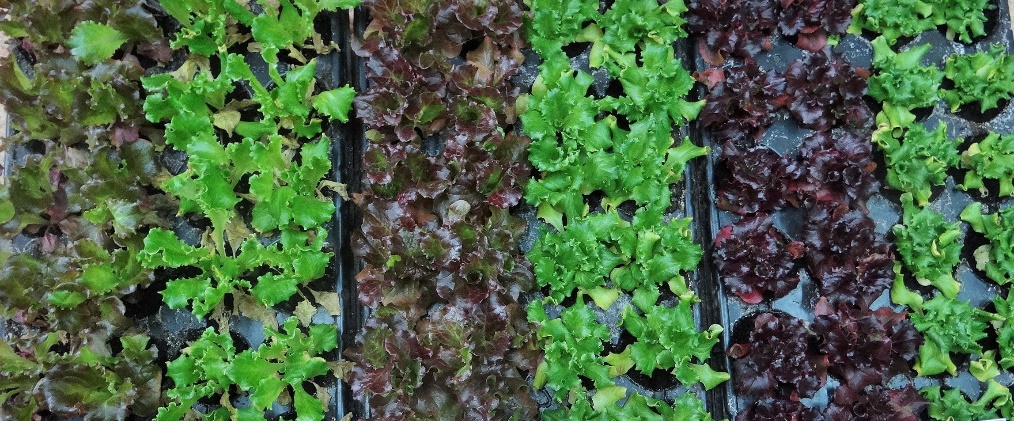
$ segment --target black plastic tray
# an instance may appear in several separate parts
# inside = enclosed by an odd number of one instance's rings
[[[749,326],[739,327],[755,313],[773,309],[812,323],[820,287],[802,266],[799,270],[801,280],[797,288],[783,298],[750,305],[728,292],[717,274],[716,263],[711,256],[714,235],[720,228],[736,221],[737,215],[717,209],[717,184],[706,182],[725,169],[718,161],[717,145],[707,129],[698,127],[696,135],[713,148],[707,163],[705,183],[693,189],[699,202],[707,210],[694,216],[699,224],[707,225],[712,241],[706,241],[706,260],[699,270],[711,278],[716,293],[715,302],[706,304],[705,319],[718,321],[725,329],[722,345],[727,349],[738,332],[750,330]],[[1008,53],[1014,51],[1009,6],[1005,0],[999,0],[995,10],[988,13],[987,35],[970,45],[948,40],[938,31],[928,31],[914,38],[900,40],[892,49],[900,52],[916,45],[931,44],[931,49],[924,59],[923,65],[936,64],[942,68],[944,59],[951,54],[970,54],[988,49],[991,44],[1004,44]],[[961,112],[956,116],[941,99],[928,116],[922,116],[916,121],[934,129],[937,120],[947,122],[949,136],[965,138],[961,150],[990,130],[1004,134],[1014,133],[1014,106],[1008,105],[995,115]],[[963,285],[958,298],[980,308],[987,307],[992,297],[1007,292],[975,270],[971,253],[980,244],[973,240],[978,234],[967,235],[969,228],[966,223],[961,229],[965,234],[961,261],[956,270],[956,277]],[[875,176],[881,186],[867,202],[870,217],[876,222],[876,232],[893,243],[892,226],[901,222],[900,192],[885,185],[886,166],[882,154],[874,144]],[[987,203],[986,210],[995,211],[1002,202],[993,197],[973,197],[955,188],[955,179],[964,172],[952,168],[945,187],[935,189],[930,208],[944,215],[948,221],[956,221],[961,210],[974,200]],[[797,153],[802,139],[814,131],[798,126],[785,110],[780,110],[759,142],[782,155]],[[732,387],[737,373],[732,369],[731,358],[724,354],[716,357],[734,379],[708,393],[708,407],[716,419],[733,417],[750,406],[756,399],[738,395]],[[972,398],[978,397],[984,385],[969,374],[967,358],[954,358],[960,363],[958,377],[942,375],[916,379],[912,370],[907,376],[897,376],[888,384],[894,388],[913,383],[916,388],[937,385],[959,387]],[[855,67],[870,69],[872,61],[872,48],[869,43],[876,34],[845,35],[832,51]],[[763,70],[782,71],[804,52],[783,39],[777,39],[772,50],[760,53],[754,57]],[[797,208],[788,207],[772,213],[776,228],[790,240],[802,240],[799,235],[806,213]],[[829,375],[827,384],[810,399],[803,399],[804,404],[821,408],[827,404],[839,382]],[[871,305],[872,310],[887,305],[899,311],[907,308],[891,304],[888,290]],[[1014,374],[1005,371],[998,381],[1007,386],[1014,384]],[[698,58],[698,70],[708,69],[708,65]]]

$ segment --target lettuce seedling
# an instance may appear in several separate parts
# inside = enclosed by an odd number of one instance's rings
[[[984,184],[985,179],[997,180],[999,184],[999,195],[1003,197],[1014,196],[1014,135],[1002,135],[995,133],[991,133],[982,140],[972,144],[961,154],[960,167],[968,170],[965,175],[964,180],[958,187],[964,190],[978,189],[981,194],[986,195],[988,192]]]
[[[980,102],[979,111],[983,113],[998,107],[1001,100],[1010,100],[1014,92],[1014,56],[1006,53],[1003,45],[994,45],[988,50],[969,55],[953,55],[947,58],[944,71],[947,78],[953,81],[955,88],[941,91],[941,95],[950,106],[951,111],[955,113],[962,105]]]
[[[927,207],[920,208],[914,204],[911,193],[906,193],[901,196],[903,211],[903,222],[891,228],[895,235],[895,245],[906,268],[912,273],[920,285],[933,285],[947,298],[954,298],[960,290],[961,284],[954,278],[954,270],[960,259],[962,233],[960,229],[960,222],[947,223],[943,216]]]

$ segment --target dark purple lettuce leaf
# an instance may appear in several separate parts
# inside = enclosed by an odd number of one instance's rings
[[[815,310],[816,316],[811,326],[818,339],[819,349],[828,356],[829,372],[838,376],[849,387],[856,390],[885,383],[895,375],[910,371],[909,361],[918,356],[918,348],[924,340],[908,319],[905,312],[897,313],[885,306],[872,312],[865,307],[855,307],[842,302],[830,304],[823,297],[818,303]]]
[[[784,35],[797,36],[797,46],[813,52],[820,51],[826,45],[828,34],[844,35],[851,22],[851,12],[855,5],[855,0],[781,0],[781,11],[779,19],[779,28]]]
[[[779,397],[806,398],[811,397],[826,381],[827,360],[810,349],[810,333],[802,320],[788,315],[769,313],[760,313],[754,318],[748,341],[744,343],[734,343],[727,352],[733,359],[735,389],[740,394],[753,397]]]
[[[355,363],[349,378],[354,394],[361,396],[369,392],[369,403],[374,412],[371,419],[499,419],[510,418],[516,408],[523,419],[531,419],[538,414],[527,391],[528,383],[517,367],[534,372],[538,361],[533,349],[517,349],[511,342],[525,334],[515,329],[527,329],[526,325],[513,323],[520,309],[515,301],[508,304],[496,299],[485,302],[482,308],[470,310],[451,305],[432,310],[425,319],[406,318],[401,310],[382,306],[366,321],[365,328],[357,335],[356,345],[347,354]],[[466,351],[470,358],[461,358]]]
[[[778,21],[778,4],[776,0],[745,0],[741,1],[709,0],[693,0],[688,3],[689,11],[686,16],[689,33],[698,36],[698,48],[703,58],[711,64],[719,66],[730,53],[745,58],[755,55],[763,50],[770,50]]]
[[[736,146],[731,142],[727,142],[722,150],[721,161],[728,170],[730,176],[719,184],[717,206],[721,209],[737,213],[741,215],[759,212],[767,212],[779,209],[789,203],[796,204],[792,188],[798,184],[802,171],[795,159],[780,155],[767,147],[761,146],[742,148]]]
[[[403,309],[415,317],[421,317],[432,304],[442,300],[453,303],[476,305],[501,288],[509,290],[527,290],[531,283],[530,268],[516,253],[519,236],[522,232],[523,222],[511,216],[507,210],[486,205],[474,191],[462,189],[474,196],[452,195],[435,200],[418,196],[412,201],[408,191],[402,194],[405,204],[364,196],[359,199],[363,214],[362,233],[354,236],[355,252],[367,262],[367,266],[358,276],[360,283],[360,301],[367,306],[388,305]]]
[[[716,239],[714,253],[720,275],[728,289],[749,304],[757,304],[765,298],[777,299],[786,295],[798,285],[799,279],[795,262],[804,252],[803,244],[795,241],[789,242],[773,227],[773,220],[766,214],[743,218],[735,224],[724,227],[719,232]]]
[[[875,222],[862,211],[850,208],[847,204],[835,201],[820,201],[814,203],[807,215],[802,234],[807,250],[806,260],[811,273],[820,281],[822,294],[832,300],[869,303],[885,291],[894,279],[893,260],[889,247],[881,235],[875,232]]]
[[[736,416],[736,421],[824,421],[823,415],[816,409],[807,407],[798,401],[770,398],[765,398],[756,402],[749,408]]]
[[[847,386],[841,386],[836,390],[832,400],[826,409],[825,415],[827,421],[875,420],[908,421],[919,421],[928,404],[910,384],[900,389],[890,389],[881,385],[873,385],[860,390]]]
[[[738,142],[750,142],[754,139],[758,139],[772,122],[774,111],[783,105],[785,90],[785,78],[771,71],[763,72],[752,59],[746,59],[743,64],[728,68],[724,77],[713,75],[712,82],[717,81],[705,99],[706,103],[700,115],[701,123],[709,129],[719,142],[734,140]]]
[[[800,184],[796,185],[793,189],[804,197],[804,201],[837,201],[847,203],[865,211],[865,202],[880,185],[873,174],[877,164],[872,160],[872,144],[868,135],[857,134],[850,131],[835,132],[816,132],[804,139],[800,152],[801,161],[805,169],[805,176]]]
[[[785,91],[789,97],[787,106],[792,116],[803,126],[815,130],[827,130],[840,125],[858,129],[867,127],[871,123],[872,113],[863,99],[867,88],[866,79],[855,69],[840,57],[829,58],[824,52],[807,54],[791,63],[785,74]]]

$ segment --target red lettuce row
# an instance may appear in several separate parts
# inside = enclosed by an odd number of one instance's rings
[[[828,32],[841,33],[848,29],[850,5],[840,2],[782,2],[779,18],[781,35],[794,36],[798,46],[814,51],[789,64],[782,74],[759,68],[750,55],[770,47],[770,37],[776,36],[771,4],[745,2],[737,5],[741,9],[767,10],[752,20],[741,18],[738,8],[719,8],[717,3],[691,3],[690,28],[702,35],[700,49],[707,62],[718,65],[727,54],[743,55],[741,64],[699,71],[695,77],[710,88],[701,117],[716,143],[723,145],[720,161],[727,171],[718,182],[718,208],[742,215],[740,221],[725,227],[716,235],[714,255],[726,288],[749,304],[782,297],[795,288],[799,278],[795,261],[800,258],[820,289],[821,299],[811,326],[790,316],[765,313],[756,316],[747,340],[732,345],[728,351],[734,360],[737,393],[761,399],[739,415],[738,420],[802,417],[809,419],[845,419],[879,413],[888,418],[913,419],[926,405],[911,387],[892,391],[885,386],[892,376],[908,372],[907,361],[915,357],[922,340],[905,313],[896,313],[888,309],[870,310],[869,305],[886,291],[894,279],[894,260],[887,243],[876,230],[865,203],[878,187],[869,136],[872,113],[864,101],[867,73],[823,49]],[[763,134],[783,106],[798,126],[815,131],[803,140],[798,154],[780,155],[759,142]],[[789,206],[801,207],[805,215],[799,243],[786,240],[766,214]],[[825,384],[828,373],[843,381],[831,403],[822,411],[801,405],[798,399],[809,397]]]
[[[156,349],[126,315],[132,292],[153,282],[153,274],[133,260],[149,227],[166,223],[160,215],[174,207],[162,195],[152,193],[159,169],[155,154],[163,142],[146,122],[140,107],[142,63],[167,62],[170,52],[150,10],[143,1],[61,1],[43,2],[25,1],[3,2],[0,28],[11,40],[7,47],[11,54],[0,61],[0,100],[10,115],[13,133],[2,141],[10,172],[0,189],[0,316],[5,325],[0,347],[0,412],[11,419],[40,419],[44,417],[107,419],[154,416],[161,393],[161,370],[152,364]]]
[[[770,50],[775,39],[781,36],[794,37],[796,45],[803,49],[816,52],[822,50],[831,35],[843,35],[852,23],[852,10],[855,5],[854,0],[753,0],[729,3],[721,0],[695,0],[689,2],[688,25],[690,32],[698,36],[698,50],[704,60],[713,65],[720,65],[731,56],[749,58],[765,50]]]
[[[366,124],[368,145],[364,153],[365,187],[354,199],[365,215],[360,231],[354,234],[354,251],[366,264],[357,277],[360,302],[373,312],[346,354],[354,364],[349,379],[354,393],[368,404],[374,419],[419,418],[501,419],[516,416],[526,420],[537,415],[536,403],[529,397],[526,373],[535,371],[537,357],[517,294],[530,288],[532,275],[516,246],[525,224],[507,211],[518,202],[529,171],[525,157],[528,139],[514,134],[516,89],[508,81],[520,64],[522,14],[518,2],[493,1],[478,9],[472,3],[448,0],[413,5],[391,0],[366,1],[372,19],[361,39],[353,41],[356,53],[365,58],[370,88],[356,100],[356,111]]]

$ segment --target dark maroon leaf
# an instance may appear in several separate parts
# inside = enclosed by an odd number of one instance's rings
[[[909,372],[909,360],[915,357],[922,342],[919,334],[903,312],[897,313],[886,307],[873,311],[841,302],[835,305],[822,298],[815,310],[816,317],[812,325],[813,331],[817,335],[820,350],[828,355],[829,371],[838,376],[850,387],[857,390],[886,383],[892,376]],[[895,338],[900,339],[898,343],[894,342]]]
[[[802,256],[805,247],[799,242],[788,242],[773,226],[773,220],[766,214],[744,218],[735,224],[725,227],[719,231],[715,243],[715,256],[720,274],[728,289],[748,303],[757,304],[766,297],[779,298],[785,295],[797,286],[799,279],[794,260]]]
[[[759,138],[765,129],[771,124],[774,111],[782,106],[786,83],[782,76],[771,71],[763,72],[752,59],[745,59],[744,64],[728,68],[724,80],[715,85],[706,98],[706,103],[700,115],[701,124],[710,129],[719,142],[735,141],[742,145],[753,146],[753,140]]]
[[[881,385],[873,385],[860,390],[847,386],[840,387],[836,390],[832,401],[828,406],[825,412],[826,419],[830,421],[876,420],[917,421],[929,405],[910,384],[900,389],[890,389]]]
[[[850,204],[859,209],[865,210],[865,202],[879,185],[873,174],[877,164],[872,160],[872,144],[869,136],[847,131],[835,132],[816,132],[804,139],[800,152],[801,161],[805,169],[805,176],[802,182],[791,188],[811,201],[836,201]]]
[[[735,146],[733,142],[727,142],[722,150],[721,161],[729,171],[728,179],[720,181],[717,206],[721,209],[744,215],[759,212],[770,212],[781,208],[790,203],[795,204],[796,202],[793,190],[798,184],[802,173],[801,168],[793,159],[779,155],[767,147],[761,146],[742,148]]]
[[[726,55],[733,54],[742,57],[750,57],[764,50],[769,50],[778,24],[778,2],[774,0],[753,0],[737,1],[715,0],[695,0],[688,3],[689,11],[686,16],[689,32],[698,36],[699,46],[702,56],[711,58],[708,62],[714,65],[721,65]]]
[[[781,0],[781,10],[779,20],[779,27],[784,35],[798,36],[797,45],[804,49],[815,52],[821,50],[826,43],[828,33],[839,35],[843,35],[851,22],[851,12],[855,5],[855,0]]]
[[[826,381],[826,361],[809,348],[810,334],[803,321],[791,316],[771,313],[760,313],[753,319],[753,328],[750,332],[748,342],[733,344],[729,351],[729,355],[734,358],[733,362],[735,387],[737,392],[747,396],[760,397],[811,397]]]
[[[823,52],[808,54],[790,64],[785,74],[785,91],[789,96],[787,107],[794,118],[803,126],[817,130],[826,130],[839,126],[846,126],[859,129],[864,128],[871,122],[872,114],[863,99],[867,87],[866,80],[844,60],[838,57],[830,58]]]
[[[894,279],[893,260],[889,247],[880,234],[875,233],[875,222],[860,210],[851,209],[847,204],[835,201],[817,201],[808,212],[802,235],[807,248],[807,263],[810,270],[821,283],[822,294],[833,300],[869,303],[885,291]]]
[[[804,406],[803,404],[797,401],[771,398],[765,398],[754,403],[751,407],[737,415],[736,421],[823,421],[824,417],[818,410]]]

